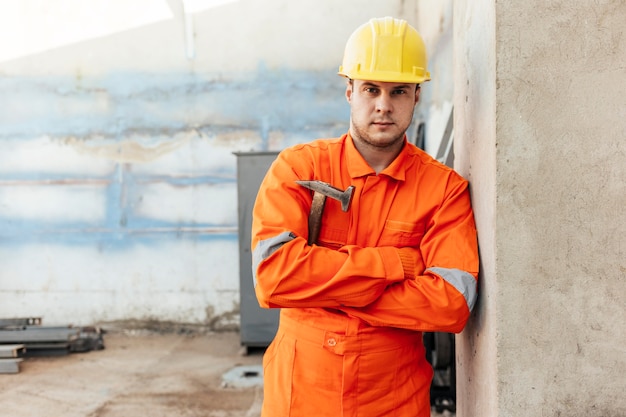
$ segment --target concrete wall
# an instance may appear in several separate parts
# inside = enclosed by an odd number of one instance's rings
[[[12,41],[2,43],[0,55],[0,317],[42,316],[45,323],[87,323],[134,319],[194,323],[219,328],[238,326],[239,296],[236,159],[232,152],[273,150],[318,137],[339,135],[347,131],[349,110],[343,96],[344,80],[336,75],[346,39],[355,27],[375,16],[394,15],[416,23],[416,4],[404,1],[364,2],[360,1],[214,0],[135,0],[126,2],[59,0],[52,5],[44,0],[26,0],[0,6],[0,38]]]
[[[497,2],[483,0],[455,3],[455,117],[458,169],[470,178],[478,225],[482,266],[479,304],[467,330],[457,339],[458,365],[458,416],[523,416],[614,417],[626,415],[626,334],[623,326],[626,319],[626,239],[626,144],[626,39],[623,25],[626,20],[626,5],[622,0]]]

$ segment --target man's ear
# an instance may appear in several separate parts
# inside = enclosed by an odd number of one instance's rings
[[[352,102],[351,101],[351,97],[353,90],[353,83],[349,79],[346,83],[346,87],[345,96],[348,103]]]
[[[416,87],[415,96],[415,100],[414,104],[416,105],[419,101],[421,89],[421,87],[419,86]]]

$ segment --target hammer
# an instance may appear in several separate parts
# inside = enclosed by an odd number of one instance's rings
[[[313,198],[308,221],[308,244],[312,245],[316,242],[320,231],[322,214],[327,196],[337,200],[341,203],[342,211],[346,212],[349,208],[352,198],[352,194],[355,187],[351,185],[344,191],[332,186],[325,182],[317,180],[312,180],[308,181],[295,181],[300,185],[314,191]]]

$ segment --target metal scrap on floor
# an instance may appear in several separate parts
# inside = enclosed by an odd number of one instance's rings
[[[99,327],[91,326],[84,327],[64,326],[43,326],[41,317],[26,317],[22,318],[0,318],[0,373],[18,373],[20,363],[25,358],[35,356],[52,356],[65,355],[70,353],[104,349],[103,331]]]

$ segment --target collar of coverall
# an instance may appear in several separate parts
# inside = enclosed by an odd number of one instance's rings
[[[350,133],[347,133],[345,142],[346,156],[346,164],[351,178],[356,178],[371,175],[375,175],[375,171],[370,167],[357,150],[354,144]],[[399,181],[405,181],[405,172],[407,160],[409,154],[406,135],[404,136],[405,145],[400,153],[392,163],[379,174],[388,176]]]

